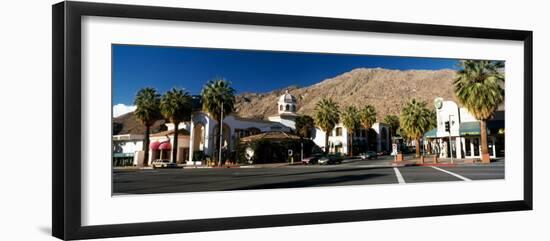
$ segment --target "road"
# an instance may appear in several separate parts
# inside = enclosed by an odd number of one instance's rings
[[[207,168],[185,169],[147,169],[115,170],[113,174],[114,183],[113,188],[113,194],[137,194],[212,191],[285,188],[354,185],[377,184],[385,184],[457,181],[469,181],[495,179],[504,179],[504,160],[485,165],[435,166],[415,166],[393,167],[387,165],[387,160],[348,160],[341,164],[322,166],[315,165],[307,166],[293,166],[262,168]]]

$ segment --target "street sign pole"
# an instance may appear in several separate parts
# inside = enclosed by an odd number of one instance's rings
[[[451,120],[451,116],[452,116],[454,115],[449,115],[449,132],[448,130],[449,136],[449,149],[451,161],[451,164],[454,164],[453,157],[452,144],[451,131],[450,127],[452,123]]]

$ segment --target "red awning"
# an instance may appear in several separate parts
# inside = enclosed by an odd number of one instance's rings
[[[161,145],[161,143],[157,141],[150,143],[150,149],[153,150],[158,150],[160,145]]]
[[[162,142],[158,148],[161,150],[169,150],[171,149],[171,145],[170,142],[163,142],[163,144]]]

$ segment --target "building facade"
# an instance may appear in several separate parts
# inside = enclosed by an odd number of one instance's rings
[[[453,101],[436,98],[434,102],[437,118],[437,127],[425,133],[423,140],[424,150],[429,153],[433,153],[437,154],[442,158],[449,158],[451,157],[460,159],[473,158],[481,158],[481,142],[480,133],[481,131],[479,122],[474,116],[470,114],[466,108],[460,107]],[[495,114],[493,118],[487,122],[488,143],[489,153],[491,158],[504,157],[504,109],[502,106]],[[448,122],[450,131],[446,131],[445,122]]]
[[[389,151],[391,147],[391,139],[388,125],[381,123],[375,123],[369,130],[361,128],[353,133],[353,136],[350,132],[342,123],[338,123],[332,131],[328,133],[329,135],[329,152],[334,153],[349,154],[351,150],[351,138],[353,138],[353,144],[355,147],[354,155],[368,150],[379,152]],[[322,149],[324,149],[325,143],[325,135],[328,134],[319,128],[315,128],[313,141]]]
[[[207,113],[199,111],[193,113],[190,121],[179,124],[179,129],[177,163],[198,165],[205,164],[193,155],[205,155],[213,157],[221,138],[222,150],[227,151],[235,151],[240,138],[267,132],[292,132],[295,128],[298,106],[296,98],[287,91],[277,99],[278,114],[269,117],[265,120],[242,118],[231,114],[225,117],[222,122],[222,131],[220,139],[218,122]],[[391,146],[389,127],[381,123],[375,123],[370,130],[360,129],[351,136],[347,129],[339,122],[329,135],[329,151],[332,153],[349,154],[351,138],[354,138],[354,146],[362,145],[371,150],[380,151],[388,151]],[[170,159],[173,140],[174,124],[166,123],[167,131],[150,135],[150,147],[149,163],[156,159]],[[315,144],[324,150],[326,133],[319,128],[315,128],[312,139]]]
[[[144,135],[136,134],[124,134],[120,135],[113,135],[112,139],[113,143],[113,166],[126,166],[137,165],[138,161],[138,155],[139,151],[143,150],[143,139]]]

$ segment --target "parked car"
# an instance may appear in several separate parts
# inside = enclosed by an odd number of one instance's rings
[[[372,151],[367,151],[367,152],[359,154],[359,155],[362,160],[371,159],[376,159],[378,155],[376,152]]]
[[[342,156],[338,154],[334,154],[332,155],[327,155],[323,156],[318,159],[318,163],[321,165],[334,164],[341,164],[342,162]]]
[[[170,160],[164,159],[157,159],[153,161],[151,165],[153,169],[158,168],[174,168],[178,166],[174,163],[170,162]]]
[[[309,157],[303,158],[302,163],[302,164],[307,165],[317,164],[319,160],[323,155],[322,153],[316,153],[318,154],[314,154]]]

